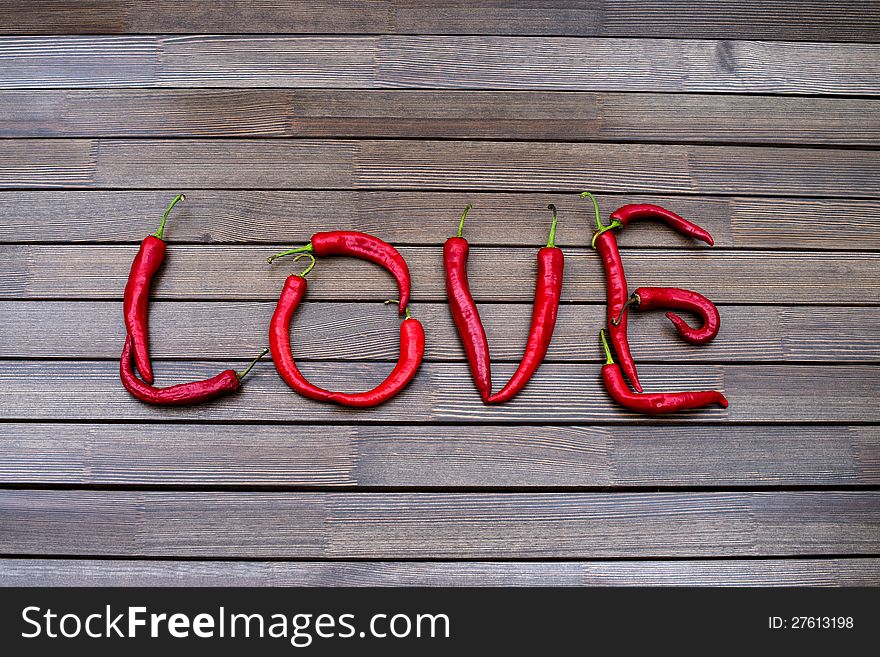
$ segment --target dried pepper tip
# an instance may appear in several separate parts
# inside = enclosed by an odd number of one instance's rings
[[[601,328],[600,333],[600,337],[601,341],[606,357],[606,365],[611,365],[615,364],[612,354],[605,335],[605,330]]]
[[[153,236],[159,239],[164,239],[164,229],[169,214],[171,210],[177,203],[186,199],[184,194],[180,193],[175,196],[164,212],[161,222],[159,227]]]
[[[265,348],[258,356],[256,356],[242,372],[236,372],[236,376],[240,382],[251,370],[259,360],[269,352],[269,348]]]
[[[275,260],[286,256],[295,254],[300,253],[310,253],[315,249],[310,241],[309,243],[304,246],[288,250],[274,255],[267,258],[267,263],[272,264]]]
[[[405,315],[405,319],[412,319],[409,308],[407,305],[404,309]],[[395,299],[391,299],[384,301],[384,304],[389,304],[393,303],[399,305],[399,300]]]
[[[295,262],[304,257],[307,257],[311,259],[309,266],[303,271],[295,275],[304,278],[309,274],[316,264],[316,258],[310,253],[304,252],[299,254],[294,258],[294,262]]]
[[[473,206],[472,204],[467,204],[460,218],[456,235],[456,237],[462,237],[463,228],[465,220],[469,212]]]
[[[558,221],[557,212],[557,207],[553,204],[548,204],[547,208],[551,210],[552,214],[552,221],[547,243],[545,247],[555,248],[555,237],[557,226]]]

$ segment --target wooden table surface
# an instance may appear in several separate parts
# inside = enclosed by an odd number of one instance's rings
[[[0,2],[0,401],[0,584],[578,585],[583,584],[880,584],[880,157],[880,2],[859,2],[465,1],[289,2]],[[157,409],[133,401],[118,382],[122,291],[132,257],[175,192],[188,194],[168,224],[169,256],[154,288],[150,331],[158,383],[190,380],[245,361],[265,344],[268,320],[291,261],[267,266],[265,257],[333,227],[371,231],[400,247],[413,271],[414,313],[427,325],[427,359],[409,389],[380,409],[351,411],[308,402],[287,389],[268,361],[259,365],[239,395],[191,409]],[[722,388],[731,406],[653,420],[626,412],[607,399],[599,377],[605,277],[589,243],[593,212],[575,193],[596,190],[605,215],[627,201],[659,202],[706,227],[717,238],[714,250],[685,240],[658,225],[638,225],[619,237],[630,285],[687,286],[718,302],[723,330],[709,347],[683,345],[661,313],[633,316],[630,333],[646,390]],[[390,277],[363,262],[328,258],[311,278],[309,299],[294,322],[295,351],[306,374],[321,384],[354,390],[381,380],[396,358],[398,321],[381,302],[395,292]],[[548,359],[522,396],[502,407],[484,407],[476,396],[445,301],[440,247],[470,201],[471,282],[489,333],[496,382],[504,381],[520,358],[531,312],[536,248],[545,242],[551,201],[560,208],[558,243],[567,253],[563,303]]]

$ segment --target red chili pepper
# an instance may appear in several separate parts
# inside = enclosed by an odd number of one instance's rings
[[[380,239],[366,233],[351,231],[316,232],[307,245],[289,250],[272,256],[268,260],[271,264],[275,259],[288,255],[307,252],[312,253],[318,257],[336,255],[351,256],[370,261],[383,267],[395,278],[399,289],[400,314],[404,313],[410,299],[410,274],[406,262],[401,254],[394,247]]]
[[[303,272],[287,278],[270,324],[269,342],[273,360],[280,375],[293,390],[308,398],[320,401],[330,401],[349,407],[368,407],[375,406],[393,397],[409,383],[420,366],[424,353],[425,338],[422,324],[410,316],[409,308],[405,310],[406,316],[400,327],[400,337],[401,351],[398,363],[386,379],[373,389],[360,393],[346,393],[330,391],[314,385],[305,379],[297,367],[293,358],[290,342],[290,325],[293,314],[307,291],[306,276],[314,266],[314,257],[309,254],[300,254],[297,258],[307,255],[312,258],[312,264]]]
[[[703,228],[660,206],[651,204],[629,204],[615,210],[610,216],[612,223],[622,227],[627,226],[631,221],[652,218],[660,219],[674,229],[683,234],[705,242],[711,246],[715,245],[711,235]]]
[[[643,389],[638,379],[635,363],[630,351],[627,334],[627,314],[628,290],[623,266],[613,229],[620,225],[613,222],[607,226],[602,224],[597,199],[589,192],[582,192],[581,197],[589,197],[594,205],[597,229],[592,238],[592,245],[598,252],[603,262],[606,276],[607,317],[608,329],[623,370],[637,392],[641,393]]]
[[[684,410],[700,408],[716,403],[724,408],[728,407],[728,400],[718,391],[694,391],[667,393],[656,393],[636,394],[631,392],[624,379],[621,370],[614,361],[603,329],[599,333],[606,357],[606,362],[602,369],[603,380],[606,388],[614,400],[628,409],[647,414],[663,414]]]
[[[465,350],[474,382],[483,400],[487,401],[491,394],[491,368],[488,341],[476,304],[470,292],[467,271],[469,244],[462,236],[464,222],[471,207],[470,203],[465,208],[459,222],[456,236],[449,238],[444,245],[443,257],[446,274],[446,289],[452,315]]]
[[[240,373],[230,369],[222,372],[208,379],[162,388],[158,388],[143,382],[136,375],[132,367],[133,339],[127,335],[120,361],[120,376],[124,386],[134,397],[145,402],[160,405],[185,405],[201,403],[237,391],[240,387],[241,381],[268,349],[264,351],[252,361],[244,371]]]
[[[667,311],[666,316],[672,321],[681,337],[688,342],[699,345],[709,343],[717,334],[720,327],[720,316],[716,307],[709,299],[695,292],[678,288],[654,287],[640,287],[635,290],[628,302],[628,307],[643,310],[650,310],[671,308],[691,311],[701,317],[704,324],[699,328],[690,327],[683,319],[674,313]]]
[[[545,356],[553,335],[562,288],[564,261],[563,251],[555,246],[555,235],[557,224],[557,208],[552,204],[547,207],[552,210],[553,218],[547,245],[538,251],[538,272],[533,311],[529,335],[524,355],[517,370],[502,390],[489,397],[488,403],[500,403],[510,400],[526,385],[540,365]]]
[[[349,407],[371,407],[381,404],[394,396],[408,384],[415,375],[423,359],[425,344],[425,336],[423,328],[420,322],[410,316],[410,312],[407,307],[405,318],[400,327],[400,355],[397,363],[392,371],[384,381],[371,390],[359,393],[346,393],[336,392],[331,395],[329,400]]]
[[[148,347],[148,334],[147,309],[152,279],[165,259],[166,245],[163,238],[165,223],[172,208],[180,201],[185,200],[184,194],[178,194],[165,210],[158,230],[143,240],[131,268],[124,292],[123,309],[126,330],[132,341],[136,367],[145,381],[150,385],[154,381]]]
[[[307,291],[307,282],[305,277],[315,265],[315,258],[308,254],[300,254],[294,260],[308,256],[313,261],[305,271],[287,277],[270,323],[269,338],[270,351],[277,370],[286,383],[294,390],[305,397],[321,401],[328,399],[332,393],[308,382],[298,369],[293,358],[290,342],[290,326],[293,314]]]

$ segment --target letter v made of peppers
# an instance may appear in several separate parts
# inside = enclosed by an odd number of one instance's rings
[[[269,325],[269,346],[240,373],[229,369],[207,379],[165,387],[154,387],[149,347],[147,317],[151,281],[165,259],[164,229],[170,212],[185,196],[177,195],[165,210],[158,231],[144,239],[133,262],[124,292],[123,312],[127,333],[120,362],[120,377],[125,388],[140,401],[160,405],[189,405],[205,402],[237,391],[251,368],[270,350],[278,374],[294,391],[307,398],[350,407],[373,407],[393,398],[414,378],[424,356],[425,336],[421,323],[409,315],[410,275],[405,259],[394,247],[373,235],[351,231],[315,232],[308,244],[269,257],[268,263],[289,255],[310,260],[306,269],[287,277]],[[359,258],[384,267],[396,280],[399,298],[393,301],[404,318],[400,325],[400,354],[396,365],[384,381],[369,391],[348,393],[326,390],[308,381],[299,370],[292,355],[290,326],[294,313],[307,293],[307,277],[321,257],[335,255]],[[589,191],[580,195],[591,200],[595,210],[596,227],[591,244],[603,262],[606,279],[607,327],[598,332],[606,359],[601,374],[608,393],[619,405],[642,414],[663,414],[717,404],[727,408],[727,400],[719,391],[643,392],[626,334],[628,310],[664,310],[683,340],[700,346],[714,339],[721,325],[716,305],[698,293],[678,288],[640,287],[629,293],[615,234],[636,220],[657,219],[683,234],[713,246],[710,233],[661,206],[647,204],[627,204],[610,214],[610,224],[602,224],[598,203]],[[552,338],[562,289],[564,262],[562,250],[555,246],[558,210],[551,204],[552,217],[547,244],[537,252],[537,278],[530,330],[519,367],[500,390],[493,394],[488,339],[470,289],[467,268],[469,244],[462,235],[466,218],[472,206],[468,204],[460,218],[456,235],[446,241],[443,252],[449,307],[465,351],[476,388],[485,405],[511,401],[532,379],[544,358]],[[702,318],[702,327],[693,328],[671,310],[687,310]],[[620,364],[612,356],[612,344]]]

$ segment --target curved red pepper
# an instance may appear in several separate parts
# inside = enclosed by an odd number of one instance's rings
[[[425,343],[423,327],[419,321],[411,318],[407,308],[406,317],[400,327],[401,352],[396,366],[384,381],[369,391],[358,393],[346,393],[330,391],[312,384],[301,374],[294,361],[290,341],[290,325],[293,314],[307,291],[306,276],[314,265],[314,258],[312,265],[302,273],[288,276],[270,322],[269,337],[270,350],[277,370],[287,384],[296,392],[308,398],[320,401],[329,401],[352,407],[368,407],[375,406],[393,397],[405,387],[415,375],[422,361]]]
[[[720,327],[720,316],[716,307],[709,299],[695,292],[679,288],[653,287],[641,287],[636,289],[630,298],[629,307],[641,310],[649,310],[673,308],[690,311],[700,316],[704,324],[699,328],[690,327],[683,319],[674,313],[667,311],[666,316],[670,319],[683,339],[694,344],[706,344],[716,336]]]
[[[305,397],[321,401],[327,400],[332,393],[307,381],[295,364],[290,343],[290,326],[293,314],[307,291],[306,273],[296,274],[287,277],[270,323],[269,334],[269,347],[276,369],[288,386]]]
[[[488,341],[476,304],[470,292],[467,271],[469,244],[462,236],[464,222],[472,205],[467,205],[459,221],[457,235],[448,239],[444,244],[443,257],[446,276],[446,288],[451,312],[465,351],[473,379],[482,399],[486,402],[491,394],[491,368]]]
[[[157,388],[138,379],[132,367],[133,340],[130,335],[126,337],[120,361],[120,377],[126,390],[139,400],[149,403],[161,405],[184,405],[195,404],[213,399],[237,391],[241,385],[241,381],[267,350],[261,354],[241,373],[228,369],[208,379],[162,388]]]
[[[651,204],[628,204],[617,209],[610,216],[612,224],[616,223],[623,227],[627,226],[631,221],[645,219],[659,219],[680,233],[705,242],[711,246],[715,245],[711,235],[703,228],[660,206]]]
[[[602,224],[597,200],[590,192],[583,192],[581,196],[590,198],[594,205],[597,227],[592,240],[592,245],[598,252],[603,262],[606,278],[606,310],[608,331],[624,372],[638,393],[643,391],[639,381],[636,366],[629,347],[627,333],[627,305],[629,295],[623,266],[613,229],[620,225],[613,222],[607,227]]]
[[[350,231],[315,232],[307,245],[277,254],[267,259],[270,263],[276,259],[288,255],[299,253],[312,253],[317,256],[343,255],[355,257],[369,261],[384,267],[396,280],[399,292],[400,314],[404,313],[409,302],[411,285],[409,269],[405,260],[396,248],[379,238],[362,232]]]
[[[424,354],[425,338],[423,327],[419,321],[410,317],[407,310],[407,316],[400,326],[400,341],[401,349],[399,359],[393,370],[384,381],[371,390],[359,393],[346,393],[336,392],[331,394],[329,400],[349,407],[372,407],[382,403],[393,397],[411,381],[420,366]]]
[[[511,399],[524,388],[542,362],[549,347],[555,326],[562,287],[564,263],[563,251],[555,246],[555,235],[557,220],[555,205],[548,206],[553,212],[553,221],[547,245],[538,251],[538,272],[530,330],[524,355],[517,370],[502,389],[489,397],[488,403],[501,403]]]
[[[148,305],[151,282],[154,276],[164,261],[166,250],[166,245],[163,238],[165,223],[172,208],[180,201],[185,200],[184,194],[177,194],[165,211],[158,230],[152,235],[146,237],[142,242],[139,250],[133,261],[124,291],[123,304],[123,311],[126,330],[132,341],[136,368],[148,385],[153,383],[153,375],[148,346]]]
[[[717,403],[724,408],[728,407],[728,402],[724,395],[717,391],[692,391],[669,393],[656,393],[636,394],[630,391],[623,378],[623,374],[618,366],[614,361],[603,330],[599,334],[606,356],[606,362],[602,369],[603,380],[606,388],[614,400],[626,408],[642,413],[654,415],[699,408]]]

